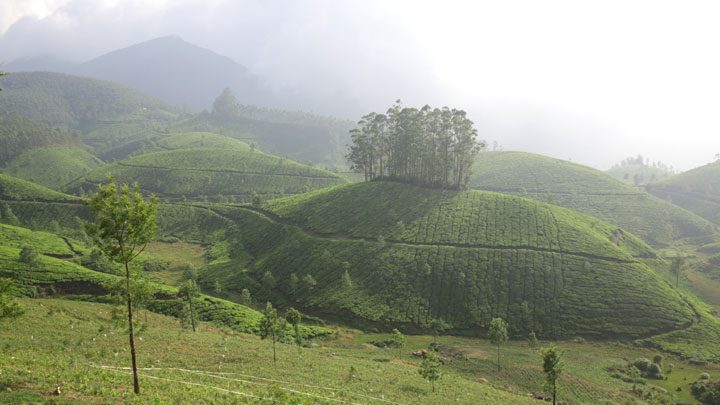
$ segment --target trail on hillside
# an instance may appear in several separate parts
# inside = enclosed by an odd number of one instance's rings
[[[401,246],[450,247],[464,249],[514,250],[523,250],[548,253],[564,254],[591,259],[630,264],[633,263],[639,263],[639,261],[599,255],[583,252],[575,252],[559,249],[541,247],[526,245],[503,245],[481,244],[453,243],[432,243],[408,241],[404,241],[386,238],[383,242]],[[274,222],[282,225],[294,227],[308,236],[315,238],[335,240],[362,241],[379,242],[378,238],[366,237],[357,237],[342,233],[322,233],[303,225],[282,217],[270,211],[259,207],[246,205],[232,207],[251,211],[262,215],[266,218]],[[214,213],[229,219],[213,208],[200,205],[202,207],[209,209]]]

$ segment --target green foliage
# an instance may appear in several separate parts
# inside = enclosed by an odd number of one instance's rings
[[[56,201],[78,201],[77,197],[72,196],[54,191],[39,185],[1,173],[0,174],[0,197],[4,200],[21,200]],[[0,210],[0,215],[3,215],[3,210]]]
[[[712,224],[691,213],[618,180],[596,169],[561,160],[523,152],[487,152],[480,155],[473,168],[473,176],[470,182],[470,188],[508,193],[545,202],[550,195],[553,204],[594,216],[629,231],[655,246],[666,246],[679,239],[701,236],[711,236],[714,232]]]
[[[440,379],[442,375],[441,370],[441,362],[438,354],[434,351],[429,351],[424,358],[418,371],[421,376],[432,384],[432,391],[435,392],[435,382]]]
[[[558,380],[563,370],[564,366],[561,353],[557,347],[553,345],[540,350],[540,354],[542,361],[542,368],[546,377],[544,387],[545,392],[551,395],[553,404],[555,404],[557,400],[558,388]]]
[[[285,318],[288,323],[293,327],[293,335],[295,343],[299,346],[302,344],[303,340],[302,330],[301,332],[299,325],[302,319],[302,314],[297,310],[291,307],[286,312]]]
[[[5,278],[0,278],[0,321],[10,319],[16,318],[23,314],[24,311],[12,296],[15,292],[13,280]]]
[[[720,403],[720,382],[712,382],[705,380],[698,380],[692,384],[691,388],[693,396],[699,401],[703,404],[714,405]]]
[[[267,291],[271,291],[275,288],[276,284],[276,280],[271,271],[266,271],[263,276],[261,280],[262,285]]]
[[[529,335],[528,336],[528,344],[529,348],[533,349],[533,350],[537,348],[539,344],[539,342],[536,335],[534,331],[530,331]]]
[[[506,321],[501,318],[497,317],[491,320],[490,324],[488,329],[487,336],[491,343],[497,345],[497,367],[499,372],[501,367],[500,360],[500,355],[501,351],[500,348],[502,344],[506,343],[509,338],[508,335],[508,325]]]
[[[263,311],[263,315],[258,325],[260,331],[260,335],[262,339],[270,338],[272,342],[273,356],[273,362],[276,363],[276,347],[275,349],[276,342],[284,338],[286,323],[285,319],[279,316],[276,309],[274,309],[271,303],[267,302],[265,310]]]
[[[466,186],[471,174],[471,166],[478,152],[484,147],[484,142],[476,142],[477,131],[464,111],[446,107],[432,109],[428,105],[420,109],[410,108],[403,108],[398,100],[385,114],[371,113],[363,117],[358,123],[358,128],[350,131],[352,143],[349,148],[347,158],[353,170],[363,173],[365,180],[390,178],[416,184],[435,186],[460,188]]]
[[[194,279],[190,279],[181,284],[178,290],[178,296],[182,298],[187,304],[187,313],[190,320],[193,331],[196,331],[196,318],[194,304],[195,301],[200,294],[200,291]]]
[[[240,297],[240,303],[246,306],[250,306],[252,304],[252,300],[250,292],[247,288],[243,288],[241,292]]]
[[[37,267],[39,264],[39,255],[37,251],[31,246],[23,246],[20,252],[19,257],[20,262],[24,263],[31,267]]]
[[[401,349],[405,346],[406,342],[406,338],[404,334],[397,329],[393,329],[392,332],[389,345],[396,348]]]
[[[28,120],[19,114],[11,113],[0,107],[0,166],[5,166],[24,152],[29,149],[41,147],[61,145],[77,145],[79,142],[78,135],[64,128],[53,127]],[[0,101],[0,105],[7,101],[4,94]]]

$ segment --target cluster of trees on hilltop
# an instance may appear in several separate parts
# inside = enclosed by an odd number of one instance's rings
[[[477,133],[472,121],[468,119],[465,111],[446,107],[432,108],[427,105],[419,109],[406,107],[402,107],[399,100],[384,114],[372,112],[364,116],[358,123],[358,127],[350,131],[352,143],[346,156],[353,170],[364,173],[365,180],[382,179],[398,180],[418,184],[448,188],[462,188],[469,182],[471,167],[478,152],[485,147],[485,141],[477,141]]]

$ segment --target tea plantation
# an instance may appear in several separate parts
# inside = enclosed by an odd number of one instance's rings
[[[674,176],[662,181],[648,186],[647,191],[654,195],[672,202],[716,224],[720,224],[720,162],[714,162]]]

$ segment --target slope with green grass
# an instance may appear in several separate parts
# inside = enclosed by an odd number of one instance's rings
[[[652,249],[628,233],[615,245],[614,227],[600,220],[550,205],[501,194],[475,191],[443,191],[387,182],[372,182],[337,187],[268,202],[261,207],[212,207],[217,213],[235,221],[240,229],[246,271],[234,261],[207,267],[205,278],[219,277],[229,290],[247,288],[261,296],[302,306],[323,316],[379,327],[401,324],[418,331],[437,318],[447,321],[457,332],[481,332],[493,316],[502,316],[510,322],[515,335],[526,335],[531,328],[546,336],[643,336],[680,328],[693,322],[694,312],[666,282],[638,259],[653,255]],[[261,280],[269,270],[277,281],[277,287],[269,292]],[[350,284],[344,279],[345,270],[350,277]],[[306,281],[309,274],[316,283]]]
[[[54,189],[59,190],[72,181],[105,164],[82,147],[46,147],[30,149],[25,151],[7,164],[5,171],[14,176]]]
[[[16,200],[20,201],[24,200],[53,201],[68,201],[77,200],[77,197],[72,196],[58,192],[37,184],[11,176],[6,174],[0,173],[0,200]]]
[[[141,182],[143,190],[155,193],[162,198],[171,199],[187,198],[193,200],[216,199],[220,196],[249,200],[253,194],[274,196],[286,194],[295,194],[344,182],[344,180],[333,173],[246,148],[239,143],[237,149],[195,148],[172,150],[142,154],[98,169],[70,185],[67,190],[78,191],[81,187],[88,191],[96,184],[106,180],[108,175],[112,175],[121,183]]]
[[[682,207],[716,224],[720,224],[720,160],[674,176],[660,182],[647,186],[648,192]]]
[[[635,234],[654,246],[668,245],[679,239],[688,238],[707,238],[714,234],[715,228],[712,224],[688,211],[650,195],[595,169],[561,160],[523,152],[487,152],[479,155],[470,182],[470,188],[513,194],[546,202],[595,216]]]

